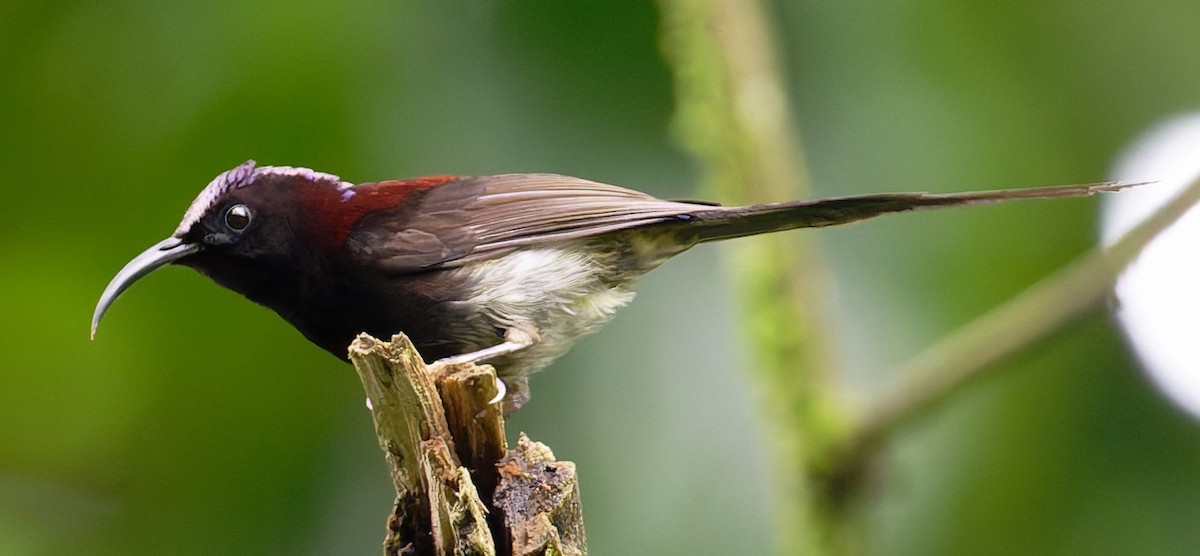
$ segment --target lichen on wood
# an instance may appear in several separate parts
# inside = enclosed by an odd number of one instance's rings
[[[581,505],[574,463],[556,461],[551,450],[543,444],[535,442],[521,433],[515,450],[510,451],[499,466],[502,481],[494,496],[496,506],[502,509],[506,517],[506,525],[513,535],[514,555],[525,556],[559,554],[569,556],[586,554],[586,537],[581,516]]]

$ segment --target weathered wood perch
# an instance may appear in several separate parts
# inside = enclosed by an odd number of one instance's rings
[[[379,443],[385,454],[398,498],[388,519],[383,549],[384,555],[586,555],[586,542],[574,464],[555,461],[550,449],[521,435],[515,450],[509,450],[505,439],[504,422],[499,405],[486,403],[496,394],[494,369],[486,365],[435,365],[428,368],[407,337],[399,333],[388,343],[361,333],[348,350],[366,391]]]

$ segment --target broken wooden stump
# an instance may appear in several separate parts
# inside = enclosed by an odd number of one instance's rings
[[[427,367],[407,337],[399,333],[388,343],[361,333],[348,350],[367,395],[378,439],[387,460],[398,498],[387,522],[384,555],[586,555],[586,544],[574,464],[555,461],[550,449],[521,435],[516,450],[508,450],[500,405],[487,403],[496,393],[494,369],[486,365],[463,364]]]

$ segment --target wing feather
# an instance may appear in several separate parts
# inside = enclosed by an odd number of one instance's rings
[[[472,229],[480,241],[472,255],[542,243],[584,237],[668,221],[706,206],[687,203],[663,200],[644,193],[616,186],[555,174],[509,174],[489,177],[483,193],[472,210]]]
[[[713,206],[663,200],[647,194],[611,185],[555,174],[505,174],[501,175],[461,178],[406,198],[403,204],[364,219],[350,237],[351,249],[360,259],[368,259],[389,272],[408,273],[459,266],[475,261],[491,259],[524,247],[591,236],[675,220],[680,215]]]

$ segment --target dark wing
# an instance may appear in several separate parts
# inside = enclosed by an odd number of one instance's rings
[[[637,191],[572,177],[550,174],[508,174],[476,179],[485,179],[484,193],[471,210],[471,229],[480,242],[473,251],[472,256],[498,251],[555,241],[582,238],[610,232],[677,220],[679,216],[712,206],[660,199]]]
[[[460,178],[426,189],[393,196],[397,202],[383,210],[373,210],[361,220],[347,240],[350,250],[358,257],[368,259],[390,272],[406,273],[456,266],[500,256],[522,247],[591,236],[621,230],[677,220],[679,216],[713,206],[664,200],[632,190],[573,177],[551,174],[508,174],[502,175]],[[410,182],[395,182],[394,187],[406,187]]]

